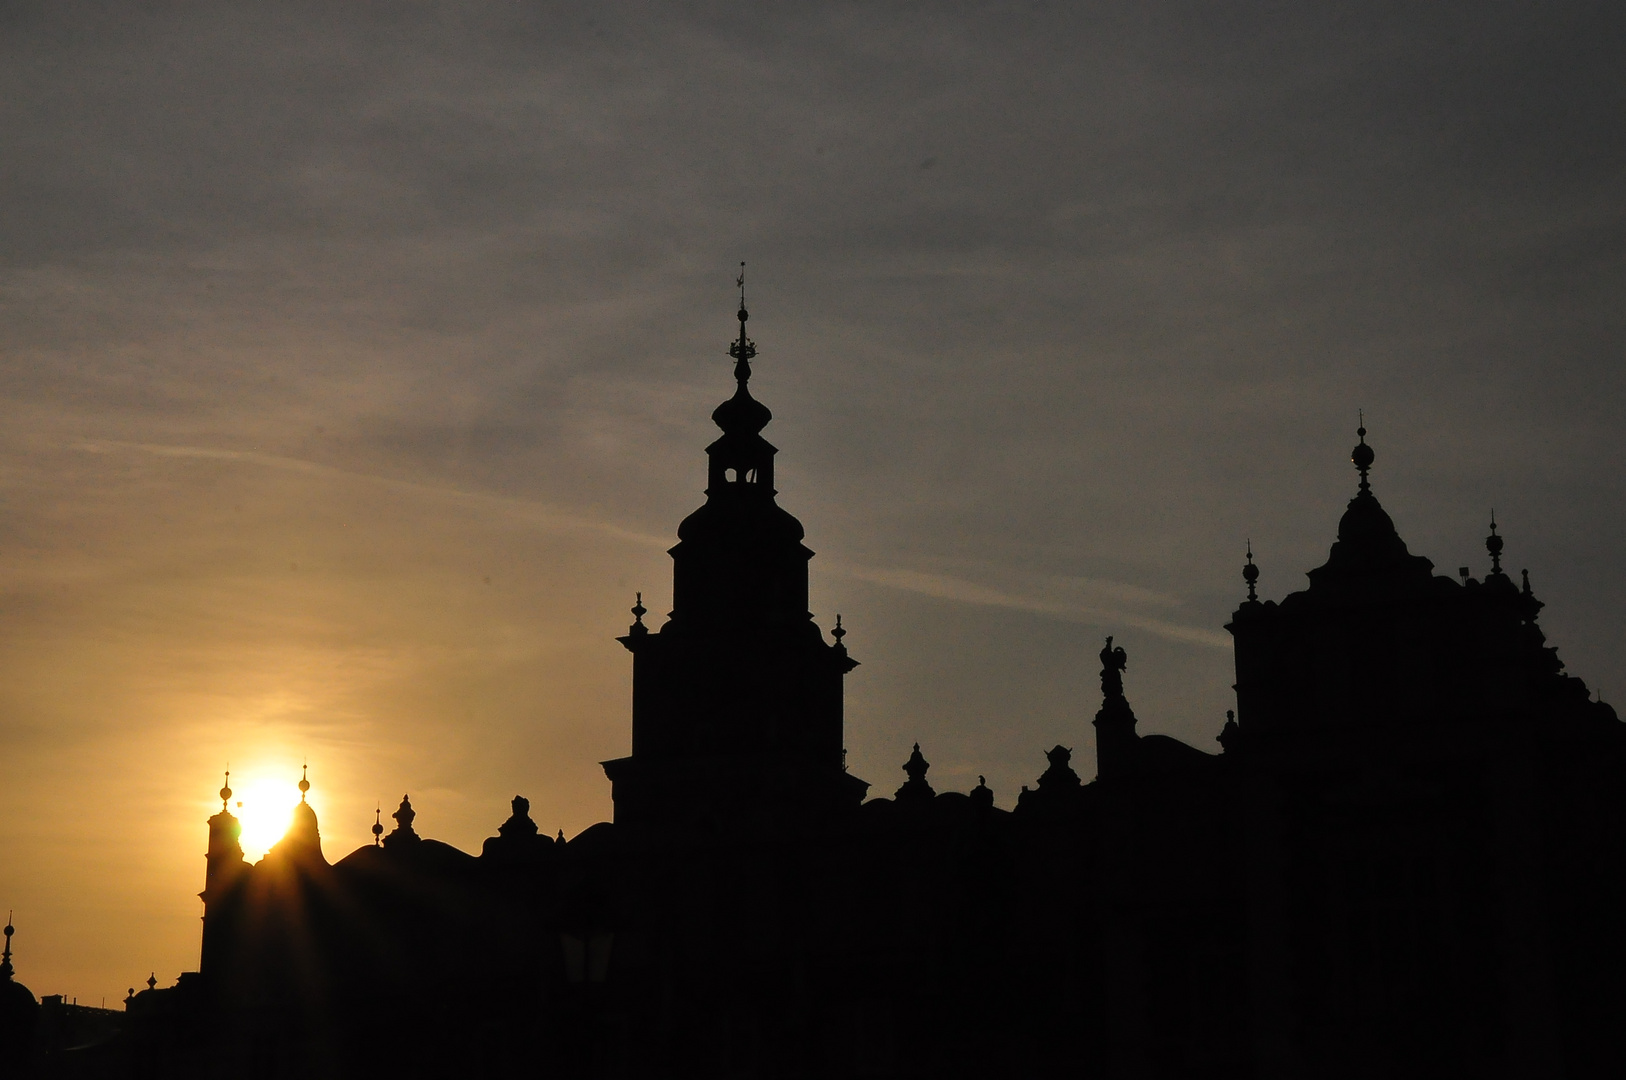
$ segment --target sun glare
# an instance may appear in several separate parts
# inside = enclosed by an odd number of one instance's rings
[[[234,793],[234,805],[230,808],[242,823],[241,843],[246,859],[256,862],[282,837],[289,827],[293,808],[301,800],[296,781],[262,778],[249,781],[241,790]]]

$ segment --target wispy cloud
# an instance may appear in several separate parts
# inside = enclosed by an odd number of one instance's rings
[[[344,480],[357,481],[417,497],[435,499],[514,517],[548,530],[590,532],[635,544],[660,548],[671,546],[671,539],[642,533],[605,521],[581,516],[540,502],[415,482],[346,470],[303,459],[254,451],[108,440],[79,441],[73,449],[96,454],[138,453],[168,458],[186,458],[234,462],[271,469]]]
[[[1078,594],[1094,593],[1102,598],[1134,599],[1169,607],[1175,600],[1134,586],[1088,578],[1056,578],[1058,584],[1071,586],[1042,596],[997,588],[945,574],[906,569],[835,564],[825,566],[828,571],[846,577],[945,600],[1022,611],[1067,621],[1107,627],[1126,626],[1148,632],[1167,639],[1217,648],[1229,648],[1232,640],[1222,632],[1184,625],[1119,607],[1085,603]]]

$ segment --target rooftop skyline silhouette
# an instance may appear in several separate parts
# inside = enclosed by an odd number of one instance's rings
[[[0,905],[17,910],[17,978],[36,993],[95,1003],[197,968],[201,838],[227,763],[244,854],[261,860],[294,819],[302,761],[325,859],[369,845],[409,793],[416,834],[474,854],[524,795],[539,835],[572,838],[616,811],[599,763],[633,756],[626,609],[637,599],[653,638],[671,610],[673,527],[702,502],[711,411],[733,391],[735,267],[749,261],[750,398],[772,407],[773,483],[815,550],[806,609],[861,665],[845,676],[845,766],[891,799],[917,741],[933,793],[986,791],[1001,812],[1039,785],[1056,747],[1084,783],[1096,774],[1102,641],[1124,647],[1135,730],[1210,750],[1238,700],[1228,621],[1249,589],[1279,605],[1322,563],[1360,477],[1346,459],[1359,425],[1376,453],[1370,485],[1407,548],[1449,577],[1529,570],[1548,642],[1607,701],[1626,680],[1623,352],[1619,12],[1584,4],[1533,22],[1516,11],[1234,8],[1224,21],[1180,2],[1070,10],[671,10],[637,5],[580,15],[474,2],[449,15],[226,5],[132,15],[25,5],[1,34],[0,178]],[[1484,547],[1491,506],[1505,551]]]

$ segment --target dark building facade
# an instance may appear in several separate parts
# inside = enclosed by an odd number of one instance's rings
[[[227,787],[209,829],[201,971],[131,997],[119,1068],[127,1075],[713,1077],[1498,1077],[1623,1075],[1626,729],[1546,647],[1527,574],[1517,584],[1501,567],[1503,543],[1492,525],[1490,575],[1452,580],[1409,551],[1371,490],[1365,430],[1353,455],[1360,479],[1326,563],[1281,602],[1258,600],[1251,552],[1235,616],[1236,704],[1211,754],[1163,736],[1139,734],[1125,683],[1129,657],[1108,638],[1102,651],[1097,776],[1085,783],[1060,745],[1008,811],[983,784],[967,793],[934,791],[918,744],[894,794],[876,798],[843,765],[843,678],[853,667],[838,624],[827,637],[808,612],[808,551],[800,522],[776,504],[768,411],[748,391],[752,346],[741,309],[734,396],[716,410],[705,504],[679,527],[671,617],[651,630],[641,600],[623,644],[633,655],[632,753],[606,764],[616,816],[568,840],[540,832],[523,797],[477,857],[416,834],[406,797],[375,844],[328,863],[314,812],[302,803],[290,833],[256,866],[244,862]]]

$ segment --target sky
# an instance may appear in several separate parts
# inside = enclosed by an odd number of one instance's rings
[[[1060,742],[1089,779],[1102,637],[1124,646],[1139,725],[1210,750],[1232,700],[1228,621],[1251,540],[1264,598],[1280,599],[1323,561],[1356,478],[1348,456],[1361,409],[1377,454],[1372,484],[1413,551],[1483,576],[1493,506],[1512,570],[1529,567],[1551,644],[1607,700],[1626,700],[1626,364],[1626,7],[1608,3],[1171,2],[763,4],[493,3],[0,3],[0,905],[15,911],[18,979],[93,1004],[197,966],[206,826],[225,767],[261,836],[307,763],[327,857],[342,858],[409,792],[420,832],[476,852],[523,793],[542,829],[573,834],[612,813],[600,762],[629,750],[630,658],[618,644],[636,591],[664,614],[676,524],[702,500],[711,408],[729,394],[737,264],[746,261],[758,398],[773,408],[780,502],[807,526],[816,619],[847,626],[850,769],[889,795],[916,740],[941,791],[987,781],[1007,808]]]

